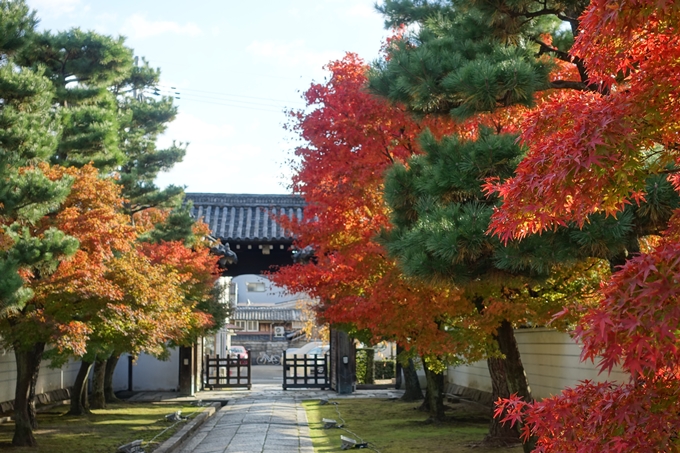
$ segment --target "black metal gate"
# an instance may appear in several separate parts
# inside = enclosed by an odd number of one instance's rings
[[[329,354],[319,355],[293,355],[289,357],[284,351],[283,356],[283,391],[292,388],[318,388],[322,389],[330,388],[329,374],[330,364]]]
[[[207,355],[206,359],[204,387],[212,390],[216,388],[252,388],[251,377],[251,363],[249,358],[243,358],[239,355],[232,357],[221,358],[217,355],[213,357]],[[250,351],[248,351],[248,357],[250,357]]]

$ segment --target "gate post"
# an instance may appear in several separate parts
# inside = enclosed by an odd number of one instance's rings
[[[194,356],[194,348],[190,346],[181,346],[179,349],[179,357],[180,361],[179,372],[179,391],[182,396],[194,396],[194,379],[195,377],[193,371],[194,367],[193,364],[195,359]]]
[[[252,390],[252,358],[251,349],[247,350],[248,357],[247,364],[247,374],[248,372],[247,381],[247,386],[248,390]]]
[[[332,354],[331,365],[336,369],[335,378],[335,389],[338,394],[352,394],[354,387],[356,364],[356,355],[354,345],[352,341],[347,333],[336,329],[331,329],[331,336],[332,342],[331,349],[332,352],[334,347],[336,351]]]
[[[287,390],[287,369],[288,371],[287,358],[286,352],[284,349],[283,353],[282,368],[283,377],[282,386],[284,391]]]

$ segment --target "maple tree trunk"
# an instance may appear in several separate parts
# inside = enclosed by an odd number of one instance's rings
[[[366,365],[365,384],[375,384],[374,361],[375,351],[372,349],[366,349]]]
[[[496,401],[500,398],[508,398],[510,395],[507,379],[507,374],[505,366],[505,360],[497,357],[487,358],[487,364],[492,384],[492,400]],[[491,411],[492,416],[486,441],[493,443],[510,444],[516,444],[519,440],[519,434],[516,428],[511,428],[509,424],[503,424],[499,421],[501,417],[497,418],[493,417],[493,407]]]
[[[105,394],[104,389],[105,385],[106,359],[97,359],[94,364],[94,369],[92,385],[92,394],[90,402],[90,408],[95,409],[104,409],[106,406]]]
[[[405,392],[401,399],[404,401],[419,401],[424,399],[424,398],[413,359],[409,357],[408,361],[408,365],[402,368],[404,377],[404,382]]]
[[[93,363],[88,361],[82,360],[81,365],[75,380],[71,397],[70,409],[68,413],[70,415],[83,415],[89,413],[87,398],[87,390],[88,376]]]
[[[33,434],[33,430],[36,426],[34,400],[32,400],[32,393],[34,397],[35,386],[45,345],[44,343],[36,343],[28,349],[15,348],[15,360],[17,368],[17,375],[14,406],[15,429],[12,444],[15,446],[36,446],[37,443]]]
[[[531,402],[533,399],[524,368],[521,359],[512,324],[505,319],[501,324],[497,331],[497,339],[500,351],[505,355],[506,377],[510,394],[516,394],[524,399],[524,401]],[[528,441],[523,444],[524,452],[528,453],[534,450],[536,439],[532,437]]]
[[[445,420],[445,416],[443,400],[444,392],[444,374],[435,372],[430,370],[426,367],[424,367],[427,382],[426,393],[421,409],[429,413],[431,421],[440,422]]]
[[[104,391],[105,399],[106,403],[115,403],[120,401],[116,396],[114,392],[113,385],[113,377],[115,369],[120,358],[120,354],[114,353],[108,358],[106,362],[104,382]]]

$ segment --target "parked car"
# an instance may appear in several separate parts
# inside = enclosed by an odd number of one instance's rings
[[[298,348],[290,348],[286,349],[286,355],[289,359],[295,355],[301,356],[307,354],[309,350],[318,347],[323,346],[323,343],[319,341],[313,341],[315,342],[310,342]]]
[[[308,356],[314,355],[321,356],[325,355],[330,348],[329,344],[324,346],[318,346],[309,350],[305,355],[310,355]]]
[[[286,358],[289,360],[295,357],[300,360],[300,364],[305,363],[307,367],[307,376],[325,375],[326,371],[324,365],[324,357],[330,347],[329,345],[324,345],[320,342],[311,342],[299,348],[290,348],[286,350]],[[300,365],[295,367],[297,371],[297,376],[304,376],[304,365]],[[288,376],[293,376],[294,374],[292,367],[288,366]]]
[[[247,365],[249,357],[248,352],[243,346],[233,346],[229,348],[228,353],[229,358],[235,359],[240,357],[240,364]]]

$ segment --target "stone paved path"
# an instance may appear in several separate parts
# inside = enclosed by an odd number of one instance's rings
[[[257,397],[244,397],[229,403],[203,424],[196,434],[178,451],[185,453],[275,453],[287,452],[314,453],[306,414],[301,404],[292,397],[284,397],[273,400]]]
[[[201,392],[192,397],[182,397],[170,392],[143,392],[134,396],[131,400],[146,401],[227,401],[226,405],[204,422],[192,436],[176,451],[180,453],[314,453],[306,413],[301,403],[305,400],[316,399],[336,399],[377,397],[381,398],[400,397],[404,391],[392,390],[361,390],[349,395],[341,395],[329,390],[282,390],[279,384],[254,384],[252,390],[212,391]]]

